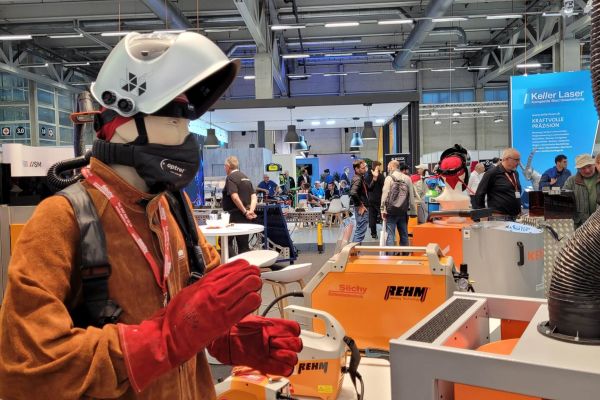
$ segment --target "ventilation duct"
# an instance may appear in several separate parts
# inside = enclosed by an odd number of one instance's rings
[[[189,21],[178,8],[173,5],[171,1],[167,0],[142,0],[143,3],[158,17],[167,24],[167,28],[172,29],[184,29],[191,28],[192,26]]]
[[[397,70],[402,70],[407,66],[412,56],[412,52],[411,51],[421,46],[427,36],[433,29],[435,24],[431,18],[438,18],[444,15],[446,11],[452,4],[454,0],[432,0],[428,6],[424,18],[418,21],[407,39],[404,43],[403,49],[397,53],[393,61],[393,67]]]

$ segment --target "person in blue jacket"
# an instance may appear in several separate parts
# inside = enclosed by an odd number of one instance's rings
[[[555,157],[555,166],[551,168],[544,172],[541,178],[539,186],[539,190],[541,190],[545,187],[558,187],[562,188],[566,181],[571,175],[571,171],[567,169],[567,158],[564,154],[560,154]]]

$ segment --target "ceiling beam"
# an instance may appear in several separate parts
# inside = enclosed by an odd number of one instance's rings
[[[257,53],[267,53],[271,54],[272,60],[273,79],[283,95],[287,94],[287,86],[282,71],[279,54],[276,41],[273,41],[265,13],[264,4],[259,0],[234,0],[234,3],[243,19],[257,47]]]
[[[80,92],[81,89],[59,82],[44,76],[32,73],[13,66],[9,65],[5,63],[0,63],[0,71],[9,73],[20,77],[40,83],[45,84],[57,88],[74,92]]]
[[[549,48],[560,41],[562,36],[561,32],[557,32],[535,45],[527,49],[527,51],[514,58],[509,61],[499,65],[497,68],[487,73],[478,80],[478,85],[483,85],[490,81],[495,79],[514,69],[519,64],[523,63],[534,56]],[[591,20],[590,15],[584,15],[572,23],[565,27],[564,34],[566,36],[577,33],[582,30],[589,28]]]

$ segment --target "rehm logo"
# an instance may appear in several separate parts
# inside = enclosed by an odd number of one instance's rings
[[[407,298],[412,299],[418,299],[422,302],[425,302],[429,287],[405,286],[391,286],[387,286],[384,297],[384,300],[393,299],[403,299]]]
[[[328,367],[328,362],[301,362],[298,366],[298,374],[301,374],[303,370],[304,371],[318,371],[322,369],[323,373],[327,373]]]

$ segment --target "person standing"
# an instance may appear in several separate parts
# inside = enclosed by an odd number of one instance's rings
[[[291,193],[290,191],[295,188],[295,182],[294,178],[289,175],[289,171],[285,170],[283,176],[283,184],[281,188],[282,190],[282,194],[286,195],[290,195]]]
[[[425,194],[425,186],[423,181],[425,173],[428,167],[427,164],[420,164],[416,166],[415,165],[416,173],[411,176],[411,180],[414,186],[419,198],[423,198]]]
[[[370,173],[368,173],[366,178],[369,201],[369,227],[371,231],[371,237],[377,240],[377,223],[380,216],[380,208],[384,178],[381,169],[381,162],[377,161],[373,161],[372,165],[372,169]]]
[[[352,241],[360,243],[363,241],[368,227],[368,209],[369,203],[367,185],[365,181],[365,175],[367,171],[367,165],[364,160],[358,159],[353,162],[354,174],[351,183],[350,196],[354,206],[355,212],[356,227]]]
[[[409,215],[416,215],[415,189],[409,176],[401,172],[399,168],[400,164],[397,160],[393,160],[388,163],[387,169],[389,173],[384,182],[380,204],[382,216],[386,223],[386,246],[393,246],[395,241],[395,234],[397,229],[400,237],[400,246],[406,246],[409,244],[408,237],[408,223]],[[403,181],[408,190],[407,194],[409,203],[408,210],[397,214],[390,214],[387,209],[386,204],[394,179]]]
[[[600,198],[600,176],[596,167],[600,167],[600,156],[596,156],[596,162],[589,154],[582,154],[575,158],[577,173],[567,179],[563,187],[566,190],[572,190],[574,195],[576,210],[574,221],[575,228],[580,227],[590,216],[597,209],[598,201]]]
[[[342,174],[341,173],[340,179],[341,181],[345,181],[346,183],[346,185],[350,185],[351,181],[349,176],[350,172],[350,168],[346,167],[345,167]]]
[[[520,162],[520,154],[515,148],[508,148],[503,151],[501,163],[486,172],[480,182],[473,203],[475,208],[486,208],[486,195],[487,197],[487,206],[493,210],[493,215],[491,219],[500,220],[515,220],[517,216],[521,213],[521,188],[518,173],[516,169]]]
[[[302,168],[300,177],[298,177],[298,186],[301,187],[303,183],[307,183],[310,187],[311,185],[311,178],[309,174],[308,175],[308,171],[306,168]]]
[[[539,190],[541,190],[545,187],[558,187],[562,188],[567,180],[572,174],[567,168],[568,161],[566,156],[562,154],[555,156],[555,166],[549,169],[542,174],[539,185]]]
[[[227,176],[222,199],[223,210],[229,212],[230,216],[230,222],[235,223],[248,223],[257,217],[255,213],[257,198],[254,188],[249,178],[239,170],[239,162],[236,156],[229,156],[225,161],[224,168]],[[229,251],[231,255],[235,254],[233,247],[233,242],[237,242],[238,254],[249,251],[249,235],[238,235],[230,238],[229,243]]]
[[[482,178],[485,173],[485,165],[482,163],[477,163],[472,173],[469,178],[468,185],[468,191],[470,195],[471,199],[471,204],[475,209],[475,205],[474,201],[476,192],[480,182]]]

